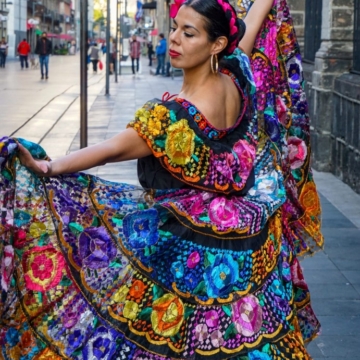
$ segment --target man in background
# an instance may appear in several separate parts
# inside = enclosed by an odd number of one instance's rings
[[[24,63],[26,68],[30,67],[29,66],[28,61],[28,56],[31,50],[29,43],[27,42],[25,38],[18,44],[17,51],[18,53],[20,58],[21,68],[22,70],[24,67]]]
[[[132,72],[134,76],[136,75],[134,74],[139,72],[139,62],[141,46],[139,40],[138,42],[137,37],[136,35],[132,35],[132,40],[130,43],[130,55],[132,63]],[[136,63],[136,72],[135,71],[135,61]]]
[[[156,54],[158,63],[156,73],[155,75],[159,75],[160,73],[160,68],[163,76],[164,74],[165,76],[165,59],[167,47],[167,43],[163,33],[160,33],[159,36],[159,42],[157,46],[156,47]]]
[[[41,37],[37,42],[36,46],[35,53],[39,55],[39,59],[41,72],[41,79],[44,79],[44,67],[45,69],[45,78],[48,79],[48,77],[49,57],[52,51],[52,45],[51,41],[47,38],[47,33],[45,32],[44,31]]]
[[[8,44],[5,39],[5,37],[2,37],[2,40],[0,42],[0,67],[5,68],[7,54],[8,52]]]

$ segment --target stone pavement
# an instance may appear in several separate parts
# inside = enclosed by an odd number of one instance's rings
[[[302,262],[306,279],[311,291],[313,306],[322,324],[322,335],[311,343],[308,348],[314,360],[326,359],[341,360],[360,360],[360,354],[360,196],[331,174],[314,172],[316,181],[321,197],[323,212],[323,232],[325,236],[325,250]],[[141,73],[136,79],[129,75],[122,75],[116,85],[111,77],[110,96],[103,96],[104,78],[98,74],[95,80],[98,84],[94,90],[89,108],[89,128],[88,145],[93,144],[110,137],[125,128],[127,123],[132,120],[136,109],[152,98],[160,98],[165,91],[175,95],[179,90],[182,78],[152,77],[144,59]],[[78,110],[73,108],[69,116],[67,109],[69,102],[64,100],[62,107],[64,114],[43,137],[41,143],[48,152],[54,158],[79,148],[79,117]],[[123,163],[109,164],[88,171],[108,180],[137,184],[136,173],[136,160]],[[10,119],[25,119],[25,110],[22,106],[12,109]],[[2,92],[2,78],[0,73],[0,108],[6,105],[1,97],[6,95],[6,91]],[[13,83],[8,82],[15,94],[23,94]],[[31,105],[26,114],[27,117],[36,108]],[[42,103],[51,98],[51,94],[43,93],[45,98]],[[4,117],[1,113],[0,122],[3,130]],[[52,116],[53,108],[49,109],[45,114]],[[61,90],[67,88],[58,79]],[[17,106],[18,102],[14,99],[13,104]],[[75,71],[71,73],[77,80]],[[66,121],[68,115],[72,121]],[[34,96],[30,94],[31,99],[35,100]]]

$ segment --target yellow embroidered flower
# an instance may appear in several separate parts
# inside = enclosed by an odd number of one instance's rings
[[[320,204],[318,195],[315,184],[313,182],[310,182],[306,183],[302,190],[300,197],[300,202],[309,216],[319,216],[320,212]]]
[[[137,110],[135,114],[136,118],[138,118],[141,122],[146,123],[148,120],[150,116],[150,111],[147,110],[143,108],[141,108]]]
[[[195,143],[195,135],[194,131],[190,128],[186,119],[182,119],[177,122],[169,126],[167,131],[168,135],[166,140],[165,147],[166,152],[170,160],[174,164],[180,165],[184,165],[189,162],[194,151]]]
[[[151,321],[154,332],[162,336],[169,337],[173,336],[178,333],[180,329],[184,319],[184,306],[182,302],[179,298],[172,294],[169,293],[154,301],[153,306],[152,305],[153,310],[151,314]]]
[[[125,306],[123,310],[123,316],[128,319],[133,320],[135,319],[139,310],[139,307],[137,303],[133,301],[126,301]]]
[[[156,105],[153,110],[153,116],[159,120],[163,120],[167,118],[168,116],[168,110],[165,106],[161,105]]]
[[[126,299],[127,295],[129,291],[129,289],[126,285],[122,285],[117,292],[112,296],[112,300],[117,303],[123,303]]]
[[[149,120],[148,125],[148,130],[151,135],[156,136],[160,135],[162,126],[161,122],[158,118],[154,118],[152,116]]]

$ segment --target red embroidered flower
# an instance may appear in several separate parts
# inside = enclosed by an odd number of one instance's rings
[[[31,290],[44,292],[56,286],[60,282],[62,275],[62,271],[65,265],[65,261],[61,253],[56,250],[53,246],[49,245],[47,246],[39,247],[35,247],[24,253],[23,262],[24,275],[26,287]]]

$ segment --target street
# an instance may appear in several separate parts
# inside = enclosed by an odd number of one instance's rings
[[[310,288],[315,312],[322,325],[322,334],[307,347],[313,359],[354,360],[360,359],[360,196],[333,175],[329,173],[314,172],[315,180],[320,193],[323,212],[323,231],[325,238],[325,250],[302,262],[306,280]],[[80,104],[79,99],[80,57],[76,56],[51,56],[49,67],[49,80],[40,80],[40,69],[31,69],[21,70],[19,62],[9,62],[4,69],[0,69],[0,136],[8,135],[22,137],[41,144],[53,159],[79,149]],[[157,77],[150,75],[146,60],[142,58],[142,69],[137,78],[127,74],[119,76],[118,83],[114,83],[114,75],[110,79],[110,96],[104,96],[105,78],[104,71],[94,75],[89,69],[89,87],[88,144],[91,145],[110,137],[122,130],[133,117],[136,110],[148,100],[154,98],[161,98],[166,91],[172,94],[178,93],[181,85],[181,77]],[[136,184],[136,160],[120,164],[110,164],[90,170],[92,174],[114,181]]]

